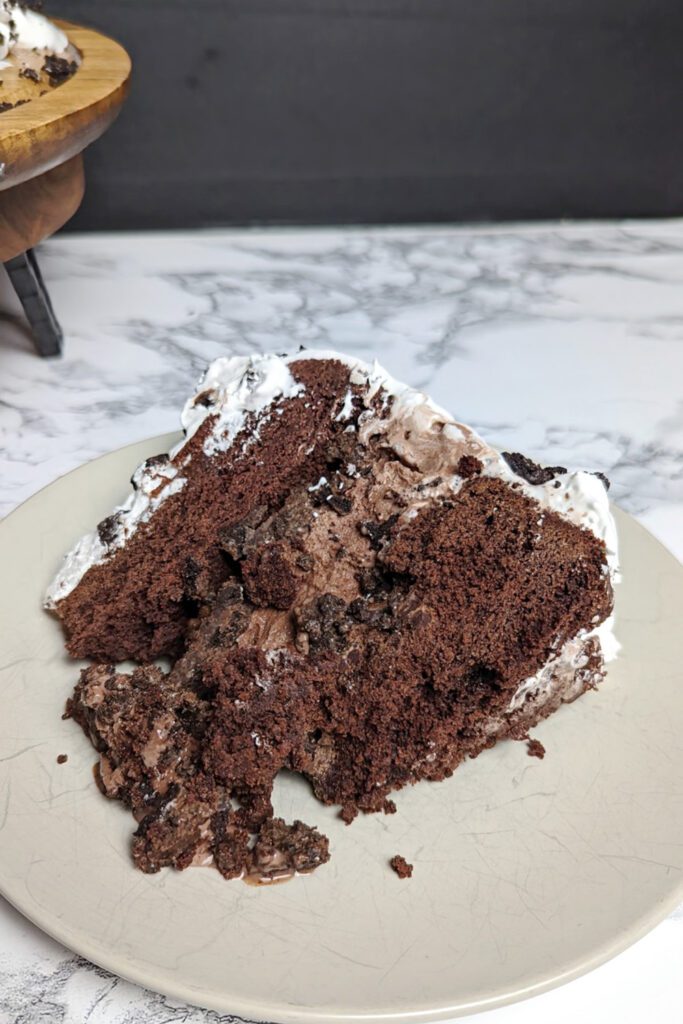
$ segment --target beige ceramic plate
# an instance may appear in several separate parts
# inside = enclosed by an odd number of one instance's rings
[[[347,828],[297,780],[285,779],[278,788],[276,806],[288,820],[298,816],[322,827],[331,837],[333,861],[310,876],[266,890],[226,881],[208,868],[146,877],[133,869],[126,853],[132,820],[120,806],[102,799],[92,780],[93,752],[75,724],[59,720],[78,668],[63,655],[59,626],[41,611],[41,595],[67,547],[124,496],[124,482],[139,460],[166,448],[171,437],[136,444],[83,467],[36,495],[0,526],[2,711],[0,715],[0,889],[13,904],[49,933],[88,958],[129,979],[184,1000],[255,1019],[286,1022],[423,1021],[442,1019],[531,995],[587,971],[641,937],[683,898],[683,569],[649,534],[624,514],[619,514],[624,580],[618,595],[618,631],[624,652],[600,691],[564,708],[536,731],[548,750],[544,762],[528,757],[524,745],[507,742],[464,766],[446,784],[422,784],[397,796],[398,814],[366,817]],[[413,880],[399,881],[386,864],[398,852],[416,865]],[[61,752],[70,755],[65,766],[55,762]]]

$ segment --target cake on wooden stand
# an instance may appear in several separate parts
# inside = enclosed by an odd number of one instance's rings
[[[0,2],[0,242],[0,260],[6,267],[32,327],[36,345],[42,356],[60,353],[62,336],[32,250],[39,242],[63,226],[75,214],[83,198],[85,185],[82,154],[85,148],[105,132],[118,114],[126,95],[131,68],[129,56],[119,44],[97,32],[67,22],[51,22],[37,14]],[[17,28],[15,18],[22,18]]]

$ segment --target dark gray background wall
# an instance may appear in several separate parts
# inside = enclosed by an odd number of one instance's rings
[[[109,32],[126,44],[136,64],[131,97],[117,125],[88,155],[89,192],[74,228],[168,227],[247,222],[365,222],[683,214],[683,129],[681,125],[683,5],[679,0],[112,0],[51,0],[50,10]]]

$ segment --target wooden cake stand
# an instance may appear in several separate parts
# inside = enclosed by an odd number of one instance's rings
[[[42,356],[55,355],[61,351],[62,333],[51,306],[32,247],[64,225],[77,212],[84,194],[83,150],[105,132],[117,115],[126,96],[131,69],[130,57],[118,43],[92,30],[66,22],[57,22],[80,55],[80,67],[70,80],[51,88],[44,72],[39,83],[18,75],[19,67],[2,70],[3,89],[0,100],[27,101],[0,114],[0,262],[4,263],[32,328],[36,346]],[[36,72],[45,58],[36,57]],[[30,54],[23,65],[34,59]]]

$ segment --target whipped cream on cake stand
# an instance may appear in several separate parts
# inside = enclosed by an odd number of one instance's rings
[[[44,15],[27,4],[16,3],[11,0],[0,0],[0,71],[8,73],[3,79],[0,94],[11,86],[15,76],[11,72],[19,72],[27,68],[36,69],[37,58],[55,57],[70,61],[77,60],[77,52],[64,32]],[[20,76],[35,81],[32,74]],[[0,103],[4,103],[4,98],[0,98]]]
[[[116,117],[126,96],[131,67],[129,56],[119,44],[98,32],[65,22],[54,22],[30,8],[0,0],[0,195],[0,262],[5,264],[31,324],[38,349],[42,355],[59,354],[62,336],[31,249],[65,224],[79,208],[85,191],[82,151],[106,131]]]

